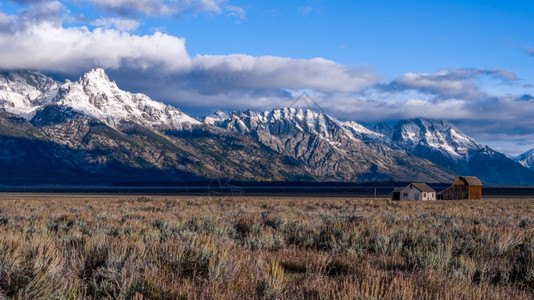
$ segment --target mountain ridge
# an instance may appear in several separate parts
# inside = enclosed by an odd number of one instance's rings
[[[390,129],[390,137],[393,143],[406,150],[418,156],[425,158],[458,174],[476,176],[486,183],[492,184],[521,185],[531,185],[534,180],[533,174],[505,155],[494,150],[487,146],[483,146],[457,128],[454,124],[446,121],[417,118],[419,119],[402,120]]]
[[[30,153],[27,140],[41,139],[44,144],[37,147],[35,155],[46,161],[56,160],[57,174],[64,167],[65,172],[109,180],[108,174],[113,174],[119,180],[139,174],[140,180],[181,180],[222,177],[244,180],[283,180],[367,182],[378,181],[408,181],[447,182],[459,174],[480,176],[486,183],[500,183],[498,176],[488,176],[501,168],[508,171],[517,182],[534,185],[534,171],[529,170],[488,147],[481,145],[446,121],[423,119],[404,120],[391,127],[381,123],[370,129],[354,121],[341,121],[325,113],[289,107],[257,112],[250,110],[229,113],[221,112],[195,119],[172,106],[150,99],[147,95],[122,91],[106,74],[103,69],[93,69],[75,81],[58,82],[47,76],[35,71],[11,72],[0,76],[0,107],[4,129],[0,131],[0,143],[20,146],[6,147],[3,164],[18,168],[8,157],[14,157],[17,148]],[[57,152],[53,156],[46,151]],[[23,164],[21,168],[32,168]]]
[[[386,141],[382,135],[374,132],[355,122],[342,122],[325,114],[297,108],[284,108],[261,112],[246,111],[227,114],[222,119],[220,115],[205,118],[207,122],[228,130],[250,135],[268,147],[278,152],[303,161],[312,169],[327,174],[333,174],[344,173],[339,177],[344,181],[387,180],[394,178],[410,178],[426,181],[450,180],[451,175],[421,159],[409,155],[403,152],[392,149],[385,144]],[[432,169],[433,175],[428,171]]]

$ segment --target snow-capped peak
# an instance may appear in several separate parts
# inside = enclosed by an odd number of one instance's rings
[[[3,109],[11,113],[19,115],[27,119],[31,119],[37,109],[46,104],[50,103],[57,93],[58,83],[52,79],[36,71],[19,71],[17,72],[10,72],[6,75],[0,74],[0,109]]]
[[[83,76],[84,79],[95,80],[97,80],[110,81],[104,69],[100,68],[96,68],[91,70],[85,74]]]
[[[139,93],[135,94],[120,90],[117,86],[115,82],[111,82],[103,69],[95,69],[83,75],[77,82],[66,82],[60,88],[59,97],[56,102],[58,105],[70,107],[77,111],[96,118],[104,122],[113,127],[117,126],[122,122],[132,122],[159,129],[182,129],[184,125],[188,126],[201,123],[182,112],[178,109],[160,102],[154,101],[147,96]]]
[[[103,93],[113,93],[113,90],[117,90],[118,88],[115,82],[111,82],[109,78],[103,69],[97,68],[98,69],[93,69],[85,74],[80,78],[78,82],[84,86],[90,86],[97,89]]]
[[[68,80],[61,84],[38,72],[32,71],[11,72],[6,75],[0,75],[0,108],[28,119],[32,118],[38,110],[50,104],[72,108],[76,111],[98,119],[114,127],[118,126],[121,122],[134,122],[142,125],[159,129],[178,129],[201,123],[182,112],[178,109],[160,102],[155,101],[143,94],[134,94],[120,90],[115,82],[111,81],[103,69],[98,68],[88,72],[74,82]]]
[[[523,153],[518,156],[513,158],[513,159],[525,167],[532,169],[534,169],[534,148]]]
[[[446,121],[439,120],[419,119],[412,119],[399,122],[392,131],[391,138],[394,142],[409,150],[422,147],[429,148],[442,153],[455,160],[462,159],[468,159],[468,152],[471,150],[481,150],[483,147],[470,137],[465,134],[452,124]]]

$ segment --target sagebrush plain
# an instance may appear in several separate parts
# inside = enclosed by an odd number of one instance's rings
[[[0,297],[21,299],[363,299],[532,299],[534,292],[534,199],[493,199],[478,201],[393,202],[383,199],[329,198],[207,197],[4,194],[0,196]]]

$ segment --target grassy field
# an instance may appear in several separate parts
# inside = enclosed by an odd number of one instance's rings
[[[0,198],[0,297],[27,299],[82,299],[86,298],[143,299],[484,299],[532,299],[534,295],[534,199],[494,199],[481,201],[435,202],[392,202],[381,200],[338,198],[258,198],[222,199],[203,197],[165,197],[11,194],[2,194]]]

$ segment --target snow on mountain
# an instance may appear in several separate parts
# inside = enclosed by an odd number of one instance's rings
[[[522,165],[487,147],[483,147],[452,124],[444,121],[417,119],[402,121],[393,126],[378,124],[371,129],[352,121],[341,121],[326,114],[298,108],[284,108],[261,112],[248,111],[227,113],[219,111],[198,121],[190,117],[175,107],[151,100],[147,95],[123,91],[108,78],[103,69],[94,69],[73,82],[59,83],[44,75],[33,71],[12,72],[0,75],[0,109],[8,124],[12,114],[26,118],[27,127],[19,130],[16,122],[7,130],[14,136],[37,135],[48,138],[54,143],[88,151],[98,150],[87,158],[89,162],[113,159],[131,167],[148,166],[166,168],[181,167],[189,162],[187,170],[197,174],[216,174],[236,171],[237,166],[249,168],[249,178],[263,177],[268,178],[319,178],[323,180],[360,181],[380,181],[389,180],[446,182],[458,174],[479,176],[485,183],[506,184],[533,184],[534,172],[526,168],[534,166],[534,149],[517,159]],[[194,132],[180,132],[203,123],[207,125],[194,128],[210,133],[204,135],[205,139],[195,139]],[[154,130],[129,130],[138,127],[131,122]],[[278,172],[269,171],[275,160]],[[92,117],[106,124],[86,121]],[[209,151],[195,152],[206,147]],[[228,157],[224,164],[220,157]]]
[[[353,134],[355,137],[367,142],[380,143],[391,146],[391,142],[388,136],[380,132],[375,131],[371,130],[364,126],[360,124],[353,121],[347,121],[342,123],[343,127]]]
[[[380,133],[388,137],[391,137],[393,133],[393,128],[388,125],[384,123],[379,123],[372,126],[372,130],[376,132]]]
[[[395,126],[391,132],[391,141],[403,148],[416,153],[423,151],[427,152],[430,151],[441,153],[444,157],[456,161],[469,159],[469,151],[484,149],[482,145],[478,144],[475,140],[468,136],[451,123],[440,120],[418,119],[401,121]]]
[[[182,112],[178,109],[160,102],[155,101],[143,94],[136,94],[120,90],[115,82],[111,82],[103,69],[94,69],[82,76],[79,80],[74,82],[68,81],[60,85],[48,77],[37,72],[12,72],[5,76],[0,76],[0,108],[30,120],[37,111],[51,104],[71,108],[75,111],[95,118],[113,127],[119,126],[121,122],[133,122],[145,126],[157,129],[180,129],[201,123]]]
[[[513,158],[513,159],[525,167],[532,169],[534,169],[534,148],[523,153],[518,156]]]
[[[156,102],[145,95],[139,93],[135,94],[120,90],[117,86],[115,82],[111,82],[103,69],[95,69],[82,76],[77,82],[66,82],[59,87],[58,97],[55,99],[55,103],[62,106],[70,107],[77,111],[96,118],[113,127],[117,127],[122,122],[132,122],[158,129],[181,129],[185,126],[189,126],[193,124],[200,124],[200,122],[190,117],[182,112],[178,109],[160,102]]]
[[[207,116],[202,117],[198,117],[197,120],[206,124],[213,125],[217,124],[224,121],[225,120],[230,118],[230,115],[220,110],[217,110],[217,111]]]
[[[502,184],[531,185],[534,180],[534,172],[513,161],[501,153],[495,151],[487,146],[483,146],[448,122],[439,120],[419,119],[399,121],[393,128],[391,135],[392,143],[420,157],[425,158],[436,164],[459,174],[479,177],[485,184]]]
[[[299,108],[282,108],[261,112],[247,111],[231,113],[227,115],[219,113],[205,118],[204,122],[232,131],[249,135],[266,146],[280,153],[291,157],[305,164],[310,172],[345,181],[417,180],[439,182],[448,180],[453,176],[446,171],[440,169],[426,160],[409,155],[404,151],[395,150],[388,146],[391,142],[385,135],[371,130],[355,122],[342,122],[324,113],[318,113],[308,109],[304,110]]]
[[[243,112],[233,112],[226,120],[222,120],[227,129],[233,128],[241,132],[249,132],[255,130],[267,130],[280,131],[291,127],[303,132],[308,132],[317,134],[326,139],[331,137],[331,128],[337,126],[336,120],[324,114],[319,114],[312,111],[292,108],[285,108],[281,109],[274,109],[270,111],[260,112],[256,112],[248,110]],[[219,120],[218,124],[222,124]]]
[[[0,108],[6,111],[23,117],[27,119],[31,119],[37,110],[43,106],[51,102],[53,98],[57,96],[58,83],[52,79],[36,71],[21,71],[19,72],[10,72],[5,75],[0,74]]]
[[[294,129],[301,132],[313,134],[325,140],[335,144],[338,139],[338,134],[342,134],[349,139],[358,140],[382,142],[386,143],[388,139],[385,135],[371,130],[353,121],[342,122],[333,117],[323,113],[318,113],[308,109],[294,108],[291,107],[287,108],[280,108],[262,112],[246,111],[227,114],[220,112],[210,115],[204,118],[204,123],[221,127],[242,133],[248,133],[255,131],[269,132],[276,135],[286,131]]]

